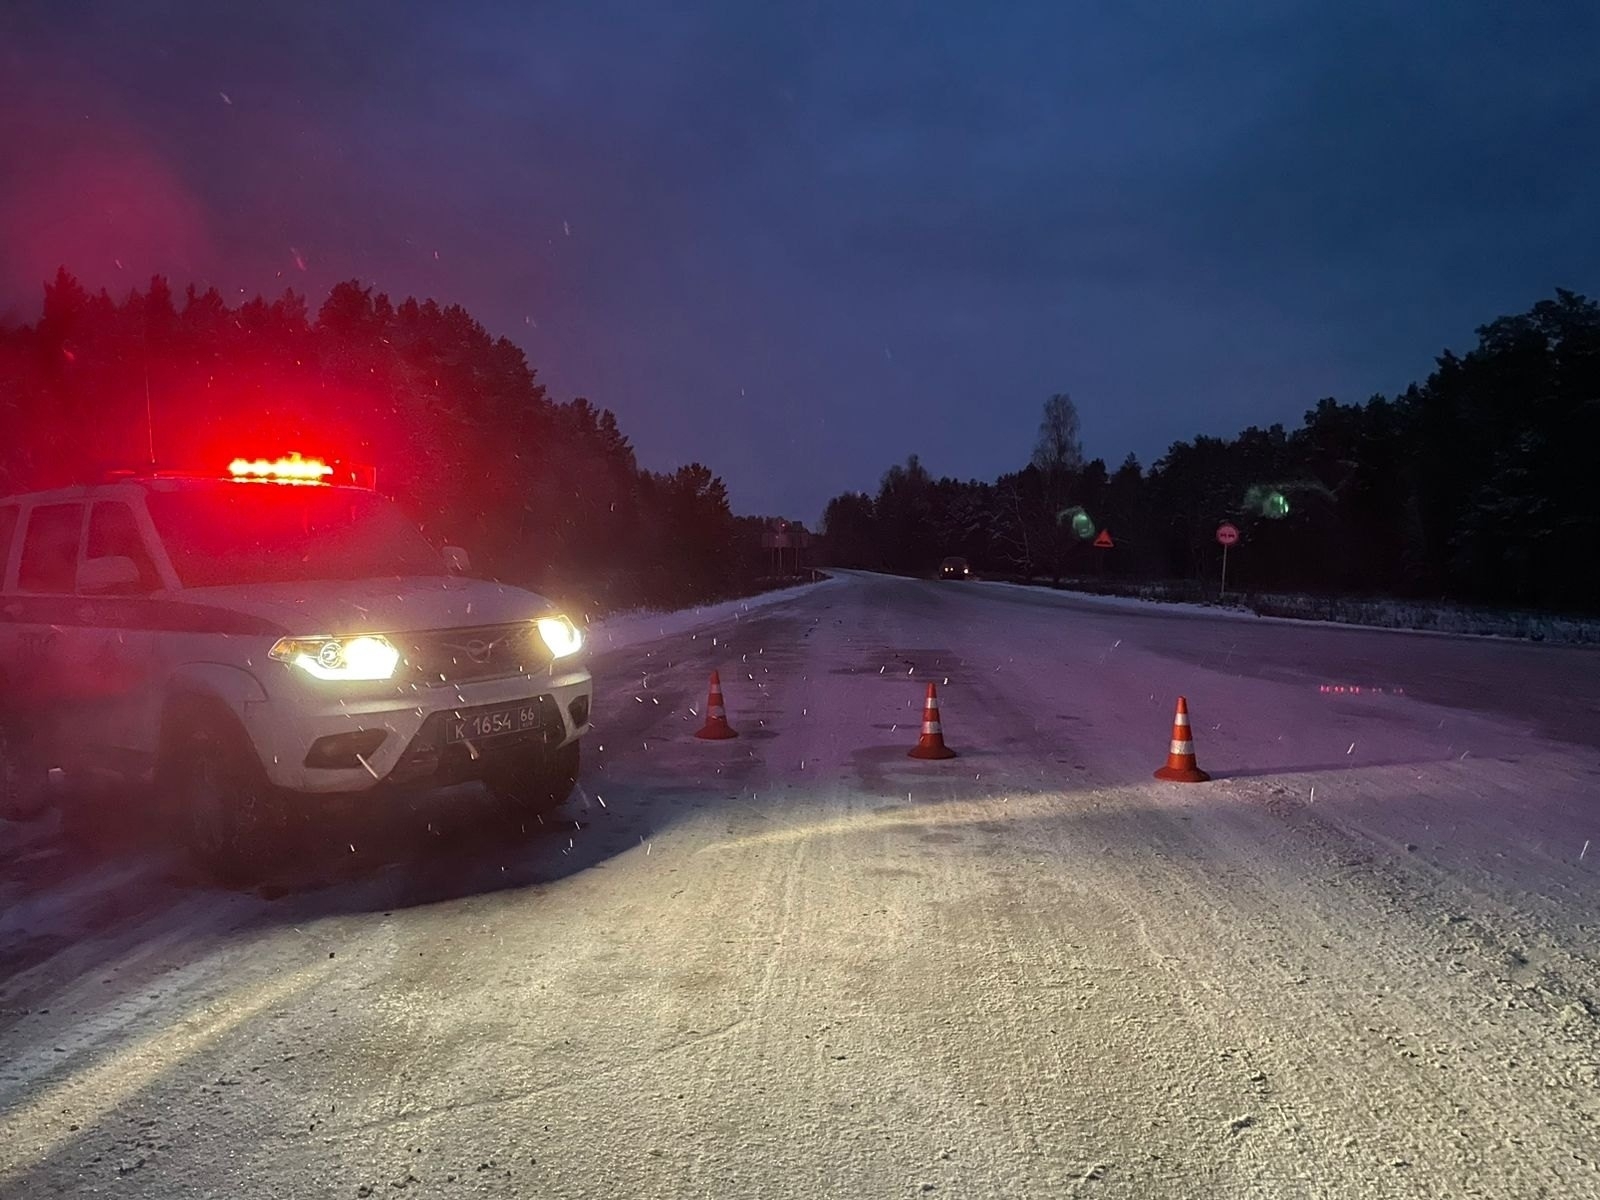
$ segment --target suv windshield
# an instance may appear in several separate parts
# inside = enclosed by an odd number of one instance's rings
[[[220,482],[216,484],[149,493],[148,508],[183,585],[191,587],[444,574],[441,557],[390,502],[372,493],[349,488]]]

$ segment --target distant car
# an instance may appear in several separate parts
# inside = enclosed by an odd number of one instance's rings
[[[958,556],[952,556],[944,559],[940,567],[940,579],[969,579],[971,575],[971,569],[966,559]]]
[[[39,811],[51,791],[67,809],[84,804],[94,778],[153,788],[157,803],[212,866],[246,869],[274,829],[316,824],[326,794],[364,793],[378,807],[394,806],[393,791],[479,780],[511,815],[530,817],[564,802],[574,786],[593,693],[578,628],[542,596],[462,576],[464,552],[435,550],[390,501],[370,490],[326,483],[323,465],[296,459],[277,464],[235,463],[229,478],[152,474],[0,500],[0,816],[22,819]]]

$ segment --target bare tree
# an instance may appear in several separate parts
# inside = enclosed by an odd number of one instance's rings
[[[1063,575],[1065,559],[1072,548],[1072,532],[1065,524],[1069,518],[1068,508],[1075,478],[1081,470],[1083,462],[1078,413],[1070,395],[1057,392],[1045,402],[1032,459],[1033,469],[1038,473],[1039,491],[1033,517],[1037,529],[1036,546],[1043,551],[1044,562],[1054,583],[1059,584]]]
[[[1050,479],[1078,471],[1083,463],[1079,415],[1069,393],[1055,393],[1046,401],[1032,458],[1033,464]]]

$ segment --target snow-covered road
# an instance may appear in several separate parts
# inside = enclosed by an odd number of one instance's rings
[[[182,884],[162,855],[120,847],[71,863],[47,827],[0,834],[0,1196],[840,1196],[1329,1197],[1600,1196],[1600,652],[1156,612],[1019,589],[849,576],[643,641],[636,629],[596,657],[598,729],[568,821],[527,845],[474,837],[471,796],[329,847],[329,880],[234,896]],[[1205,785],[1157,784],[1178,694],[1188,697]],[[937,682],[953,761],[910,761],[926,682]],[[694,741],[711,667],[720,667],[736,742]]]

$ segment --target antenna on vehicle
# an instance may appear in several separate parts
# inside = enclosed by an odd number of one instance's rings
[[[153,425],[153,413],[149,380],[147,350],[144,368],[144,383],[147,435],[149,465],[154,468],[157,462],[155,448]]]
[[[148,458],[150,468],[155,468],[157,464],[153,423],[153,407],[151,395],[149,375],[149,351],[148,347],[149,309],[147,303],[144,308],[141,333],[143,374]]]

